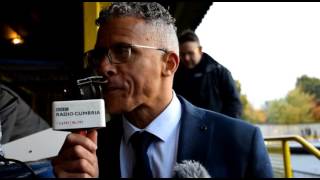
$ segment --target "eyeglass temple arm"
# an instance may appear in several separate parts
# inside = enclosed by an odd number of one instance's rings
[[[130,46],[137,47],[145,48],[159,50],[164,52],[168,52],[166,49],[162,48],[158,48],[150,46],[138,45],[132,45]]]

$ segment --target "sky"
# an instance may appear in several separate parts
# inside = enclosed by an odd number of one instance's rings
[[[198,27],[195,31],[199,38],[204,51],[230,70],[234,79],[240,81],[242,94],[245,94],[252,105],[257,109],[261,108],[266,101],[284,98],[290,90],[294,89],[297,78],[305,74],[311,77],[320,78],[320,2],[308,2],[310,3],[299,2],[214,2]]]

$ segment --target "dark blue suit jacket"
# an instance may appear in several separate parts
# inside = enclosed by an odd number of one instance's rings
[[[178,148],[177,161],[180,162],[183,160],[195,160],[200,162],[208,171],[211,177],[217,177],[221,178],[228,177],[256,177],[261,178],[268,177],[272,177],[272,170],[271,165],[260,130],[256,127],[241,120],[232,118],[224,115],[196,107],[180,96],[178,97],[182,105],[182,114]],[[120,177],[120,166],[119,153],[121,140],[123,131],[121,117],[117,117],[106,124],[107,128],[99,130],[98,141],[98,148],[97,153],[99,164],[99,177]]]

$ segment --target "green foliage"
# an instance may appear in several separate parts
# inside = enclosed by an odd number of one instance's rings
[[[304,75],[297,79],[296,86],[293,90],[289,91],[286,97],[280,99],[267,102],[263,110],[255,110],[248,100],[246,95],[241,94],[241,85],[239,81],[236,81],[236,86],[240,96],[243,107],[242,119],[246,120],[253,123],[262,123],[269,122],[267,123],[286,124],[304,123],[315,122],[320,121],[320,79],[308,77]]]
[[[267,121],[270,123],[282,123],[286,124],[303,123],[314,122],[313,114],[312,113],[312,109],[314,106],[314,101],[313,103],[314,96],[311,95],[304,92],[299,88],[295,88],[294,90],[290,91],[286,97],[282,99],[271,101],[268,102],[265,110],[267,114]]]
[[[299,78],[298,78],[296,83],[296,87],[301,87],[304,92],[315,95],[315,98],[318,100],[320,100],[320,79],[316,78],[312,78],[305,75],[304,75]]]
[[[296,86],[297,87],[301,88],[304,92],[309,94],[314,95],[315,99],[314,100],[315,105],[312,109],[313,118],[317,121],[320,121],[320,79],[312,77],[309,77],[305,75],[304,75],[297,79]]]

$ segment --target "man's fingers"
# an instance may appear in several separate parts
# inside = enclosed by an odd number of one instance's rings
[[[91,129],[93,130],[89,130],[87,134],[87,137],[92,140],[96,145],[97,143],[97,139],[98,133],[96,129]]]
[[[73,173],[64,171],[60,169],[59,169],[56,171],[55,172],[56,177],[61,178],[59,177],[66,178],[95,178],[86,173]]]
[[[90,132],[90,135],[93,138],[93,140],[84,136],[76,133],[71,133],[67,136],[64,144],[62,148],[63,149],[68,149],[66,148],[71,147],[76,145],[80,145],[89,150],[94,153],[97,148],[96,142],[93,141],[94,140],[96,141],[95,137],[94,136],[97,136],[97,134],[95,135],[94,134],[96,133],[92,132]],[[91,135],[91,133],[93,134]]]
[[[87,159],[91,164],[95,164],[97,163],[97,159],[96,154],[95,152],[91,152],[86,149],[83,146],[77,145],[74,146],[69,148],[64,150],[64,151],[60,153],[59,157],[61,158],[59,159],[70,160],[83,159]]]
[[[79,160],[68,161],[64,161],[66,162],[62,163],[55,167],[55,171],[57,176],[60,177],[65,177],[59,175],[70,174],[68,175],[75,174],[82,174],[82,175],[86,174],[90,176],[91,177],[97,177],[98,173],[98,168],[97,164],[92,164],[85,159],[77,159]]]
[[[70,133],[67,137],[62,148],[61,149],[58,156],[53,159],[52,163],[54,166],[54,170],[56,177],[97,177],[99,173],[98,163],[96,154],[97,144],[97,130],[89,130],[87,134],[84,135],[76,133]]]

